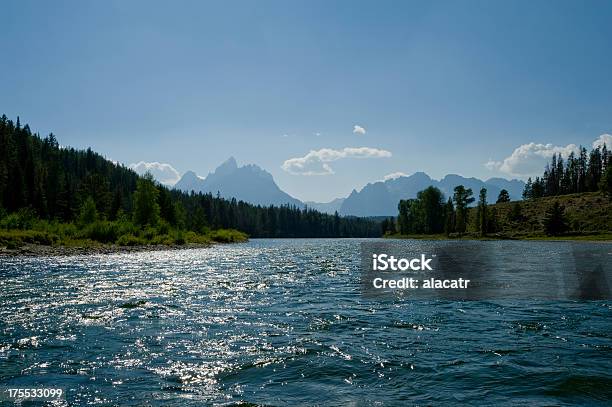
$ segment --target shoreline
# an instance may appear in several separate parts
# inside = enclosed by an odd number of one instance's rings
[[[453,237],[449,237],[443,234],[423,235],[386,235],[382,237],[383,239],[398,240],[427,240],[450,241],[511,241],[530,241],[553,242],[579,242],[586,243],[590,242],[597,243],[612,243],[612,233],[601,233],[603,234],[584,235],[546,236],[496,236],[492,235],[488,236],[472,236],[468,235]]]
[[[140,245],[128,246],[110,245],[90,246],[86,247],[82,246],[56,246],[33,244],[29,243],[14,249],[9,249],[4,247],[0,247],[0,258],[39,257],[57,257],[87,255],[114,254],[174,250],[208,248],[218,244],[226,244],[218,242],[211,242],[209,243],[188,243],[181,245],[164,245],[160,244],[152,245]]]
[[[159,244],[145,245],[123,246],[113,244],[107,245],[103,244],[91,246],[57,246],[28,243],[13,249],[0,246],[0,258],[39,257],[54,257],[88,255],[113,254],[162,251],[209,248],[216,245],[223,244],[244,243],[242,242],[218,242],[213,241],[206,243],[192,243],[168,245]],[[537,236],[531,237],[497,238],[492,236],[480,237],[468,236],[453,238],[441,235],[403,235],[383,236],[382,239],[395,240],[425,240],[448,241],[524,241],[559,242],[602,243],[612,244],[612,237],[609,233],[601,235],[588,235],[576,238],[570,238],[566,236],[553,237]]]

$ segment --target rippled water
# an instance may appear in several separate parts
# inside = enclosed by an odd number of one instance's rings
[[[231,404],[241,402],[271,405],[451,404],[540,405],[579,404],[605,405],[612,397],[612,304],[608,301],[575,302],[479,301],[374,301],[360,295],[359,240],[311,240],[254,240],[247,243],[200,249],[92,256],[0,259],[0,384],[13,387],[56,386],[68,389],[67,404],[172,405]],[[528,243],[549,251],[554,243]]]

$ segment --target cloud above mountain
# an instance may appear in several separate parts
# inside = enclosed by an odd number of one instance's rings
[[[552,144],[541,144],[533,143],[524,144],[516,148],[511,155],[500,161],[489,160],[485,165],[488,169],[498,171],[512,176],[525,177],[537,175],[541,174],[545,166],[550,160],[553,154],[562,154],[565,158],[572,152],[577,153],[579,148],[576,144],[570,144],[566,146],[555,146]]]
[[[386,158],[392,156],[391,152],[381,149],[366,147],[347,147],[340,150],[326,148],[318,150],[311,150],[309,153],[302,157],[291,158],[287,160],[282,164],[281,168],[285,171],[295,175],[304,175],[308,176],[317,175],[328,175],[335,174],[329,163],[342,159],[349,158],[355,158],[359,159],[370,158]]]
[[[141,161],[137,163],[130,164],[129,167],[139,174],[142,175],[149,171],[156,180],[165,185],[172,186],[180,179],[180,174],[171,164],[156,162],[147,162]]]
[[[601,147],[605,144],[608,150],[612,150],[612,135],[608,134],[602,134],[592,143],[592,147],[594,148]]]
[[[409,176],[405,173],[401,172],[393,172],[395,173],[391,173],[384,176],[383,180],[385,181],[395,179],[400,177],[404,177]]]
[[[358,125],[354,125],[353,132],[355,134],[365,135],[366,133],[366,129],[363,127]]]
[[[526,178],[541,175],[546,165],[550,160],[554,154],[560,154],[565,158],[573,151],[576,155],[579,151],[579,146],[573,144],[569,144],[565,146],[556,146],[552,144],[541,144],[532,142],[530,143],[521,145],[514,150],[511,155],[500,161],[490,160],[483,165],[491,171],[497,171],[508,175]],[[612,135],[608,134],[601,134],[592,144],[593,148],[601,147],[605,144],[608,148],[612,147]]]

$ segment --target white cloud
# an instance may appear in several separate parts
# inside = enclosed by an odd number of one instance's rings
[[[403,177],[408,176],[408,175],[402,172],[393,172],[395,173],[391,173],[384,176],[383,180],[385,181],[395,179],[401,177]]]
[[[385,150],[367,147],[348,147],[341,150],[328,149],[312,150],[309,153],[302,157],[291,158],[285,161],[281,166],[283,170],[295,175],[330,175],[335,173],[328,163],[345,158],[382,158],[391,157],[391,152]]]
[[[543,172],[546,165],[551,159],[554,153],[560,154],[566,159],[571,152],[579,153],[579,147],[573,143],[566,146],[555,146],[551,144],[538,144],[533,142],[528,144],[524,144],[516,148],[511,155],[500,161],[496,161],[491,159],[483,165],[488,169],[492,171],[496,171],[510,175],[524,178],[536,176],[540,176]],[[608,148],[612,148],[612,135],[608,134],[601,134],[592,144],[593,148],[601,147],[605,144]]]
[[[577,153],[580,148],[574,144],[570,144],[566,146],[555,146],[551,144],[539,144],[533,143],[524,144],[516,148],[511,155],[500,161],[489,160],[484,166],[490,170],[495,170],[513,176],[524,177],[541,175],[547,163],[549,163],[552,156],[556,153],[566,157],[572,152]]]
[[[172,186],[180,179],[180,174],[172,165],[165,163],[139,161],[141,162],[130,164],[129,167],[141,175],[145,174],[147,171],[151,173],[156,180],[165,185]]]
[[[602,134],[592,143],[592,147],[594,148],[601,147],[605,144],[608,150],[612,149],[612,135],[608,134]]]
[[[365,135],[366,133],[366,129],[363,127],[358,125],[354,125],[353,132],[354,134],[358,134]]]

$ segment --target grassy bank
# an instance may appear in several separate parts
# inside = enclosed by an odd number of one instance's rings
[[[454,239],[510,239],[533,240],[565,240],[588,241],[612,241],[612,202],[606,195],[596,192],[554,196],[528,200],[493,204],[487,206],[495,214],[496,232],[483,236],[478,232],[477,215],[477,208],[468,209],[468,227],[466,233],[460,234],[455,233],[427,235],[423,234],[410,235],[392,234],[384,235],[389,238],[439,240]],[[544,220],[547,211],[557,201],[564,209],[564,217],[568,228],[567,232],[557,236],[547,236],[544,229]]]
[[[139,227],[129,220],[123,219],[114,221],[98,220],[87,224],[69,223],[42,220],[16,214],[7,216],[0,221],[0,249],[13,250],[28,245],[74,248],[99,248],[112,246],[123,247],[152,246],[163,246],[205,245],[217,242],[222,243],[228,243],[245,241],[249,238],[245,233],[232,229],[204,230],[200,233],[175,228],[163,221],[154,226]]]

